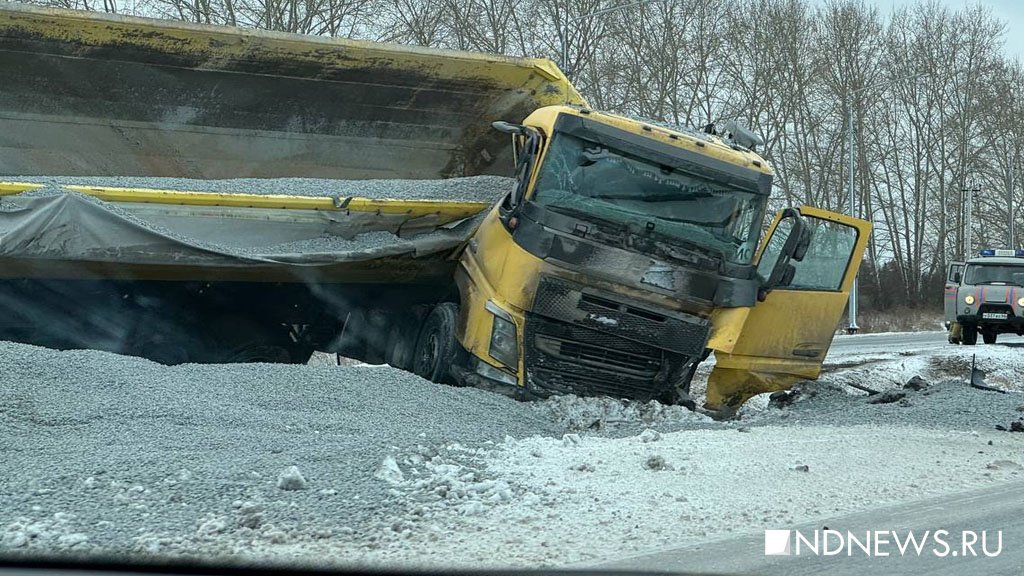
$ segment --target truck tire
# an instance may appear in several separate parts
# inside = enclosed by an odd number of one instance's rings
[[[452,383],[452,378],[450,369],[456,361],[460,344],[457,342],[455,332],[458,315],[458,307],[455,303],[445,302],[434,307],[424,321],[417,340],[411,371],[420,376],[437,383]]]
[[[961,341],[963,345],[975,345],[977,341],[978,327],[972,324],[963,324],[961,330]]]
[[[997,340],[997,333],[991,331],[985,330],[981,332],[984,344],[995,344]]]
[[[410,312],[406,314],[397,314],[393,317],[389,331],[386,347],[385,360],[388,365],[403,370],[411,370],[416,351],[418,327],[415,316]]]

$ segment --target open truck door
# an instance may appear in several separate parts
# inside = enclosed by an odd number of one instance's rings
[[[708,346],[715,351],[716,364],[708,380],[706,405],[710,410],[733,411],[754,395],[788,388],[800,380],[817,378],[843,312],[871,230],[869,222],[840,214],[805,206],[798,209],[785,209],[777,215],[759,249],[758,272],[764,286],[759,303],[752,308],[722,309],[713,323],[716,327]]]

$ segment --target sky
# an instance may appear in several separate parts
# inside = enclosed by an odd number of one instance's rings
[[[1024,62],[1024,0],[941,0],[939,1],[953,9],[957,9],[978,4],[990,7],[994,15],[1007,23],[1007,28],[1005,36],[1005,51],[1008,56],[1020,58]],[[894,7],[917,3],[919,0],[866,0],[867,3],[877,6],[881,14],[886,15],[890,13]]]

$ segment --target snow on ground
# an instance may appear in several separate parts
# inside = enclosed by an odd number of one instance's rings
[[[62,352],[0,342],[0,457],[9,473],[0,476],[0,551],[113,553],[151,556],[178,555],[310,563],[422,566],[519,566],[560,565],[698,542],[1007,481],[1021,481],[1024,435],[995,429],[1021,419],[1024,393],[997,394],[967,387],[964,360],[974,352],[993,383],[1012,384],[1024,350],[1011,346],[909,346],[889,351],[838,345],[822,378],[781,402],[758,396],[732,421],[718,422],[682,408],[605,399],[559,398],[525,405],[484,391],[439,386],[387,367],[242,365],[165,367],[144,360],[88,351]],[[845,385],[850,381],[889,389],[904,396],[885,404]],[[924,390],[901,389],[913,375],[930,382]]]
[[[939,380],[951,378],[969,378],[972,358],[976,357],[977,368],[987,371],[986,384],[1017,391],[1024,390],[1024,379],[1019,375],[1024,374],[1024,338],[1004,336],[1000,344],[992,345],[960,346],[945,344],[938,346],[899,346],[883,351],[873,347],[866,352],[854,347],[830,355],[825,365],[826,379],[839,383],[856,377],[860,384],[879,389],[884,389],[902,385],[914,376],[920,376],[928,380]],[[945,335],[936,336],[944,341]]]
[[[651,431],[621,440],[601,437],[530,438],[505,442],[476,465],[406,461],[416,475],[393,483],[413,500],[422,501],[422,514],[411,517],[409,537],[387,541],[371,557],[405,564],[511,566],[559,565],[695,543],[746,531],[787,527],[802,521],[1021,478],[1021,443],[994,432],[944,432],[894,426],[863,425],[838,427],[755,427],[748,430],[700,430],[661,434]],[[318,553],[332,554],[331,547],[313,546]],[[457,493],[454,506],[446,493]],[[446,535],[440,543],[432,534]]]

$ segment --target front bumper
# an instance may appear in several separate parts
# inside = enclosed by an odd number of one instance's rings
[[[676,384],[688,364],[702,357],[710,330],[707,320],[681,313],[657,310],[646,304],[626,302],[620,297],[557,279],[545,278],[539,285],[532,311],[526,314],[523,346],[526,371],[526,395],[544,397],[556,394],[601,395],[645,401],[656,398]]]
[[[1004,328],[1008,331],[1015,331],[1024,327],[1024,316],[1017,316],[1011,308],[1007,306],[983,306],[975,313],[969,314],[959,314],[957,317],[957,322],[962,325],[966,324],[990,327]],[[1005,314],[1007,318],[999,318],[985,317],[986,314]]]

